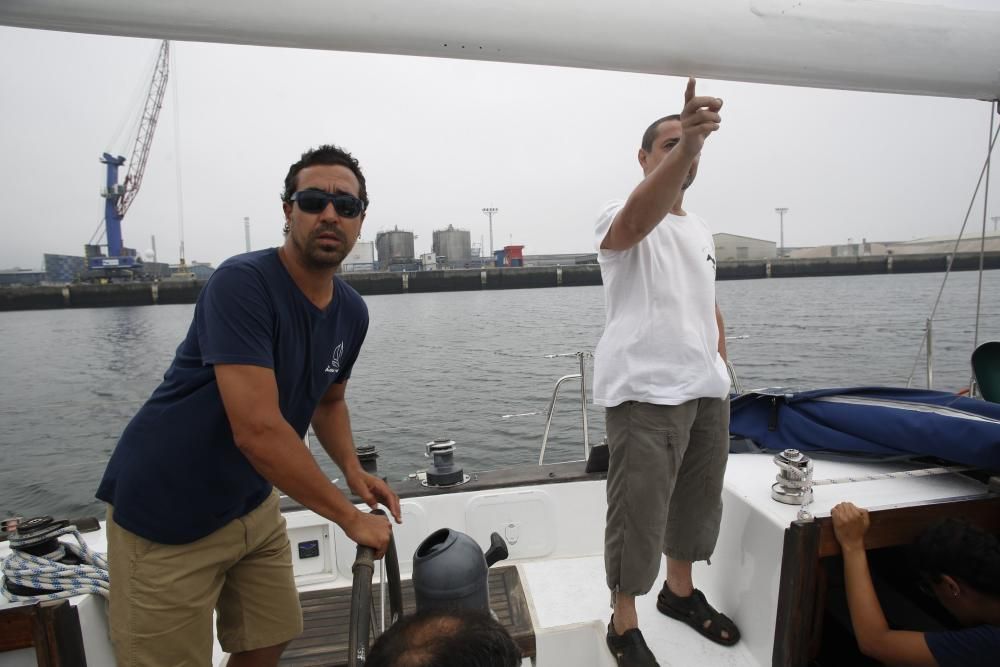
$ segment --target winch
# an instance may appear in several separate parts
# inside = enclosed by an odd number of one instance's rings
[[[356,454],[364,471],[374,475],[378,475],[378,465],[377,460],[379,456],[376,446],[372,444],[366,444],[356,446]]]
[[[426,480],[421,483],[426,486],[446,487],[459,485],[469,481],[470,477],[464,474],[463,469],[455,464],[454,458],[455,448],[455,441],[446,439],[436,439],[425,444],[425,457],[432,457],[432,465],[426,470]]]
[[[771,496],[776,501],[787,504],[800,505],[811,503],[813,499],[812,486],[813,461],[798,450],[794,449],[786,449],[774,457],[774,461],[779,469],[776,479],[776,483],[772,485]]]

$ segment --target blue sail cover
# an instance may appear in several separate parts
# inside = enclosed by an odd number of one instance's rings
[[[807,451],[831,451],[888,456],[931,456],[957,463],[1000,471],[1000,405],[944,392],[901,388],[861,387],[792,392],[780,389],[768,389],[749,392],[732,400],[730,433],[749,438],[765,449],[776,450],[791,448]]]

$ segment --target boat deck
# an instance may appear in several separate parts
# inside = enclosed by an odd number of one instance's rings
[[[613,667],[616,663],[605,644],[606,627],[611,615],[609,593],[605,585],[605,571],[603,555],[526,563],[521,565],[522,572],[529,587],[539,635],[567,628],[588,626],[594,639],[590,642],[578,642],[572,647],[560,646],[561,651],[574,650],[580,652],[570,661],[555,660],[545,664],[575,664]],[[685,624],[665,616],[655,609],[656,595],[665,577],[665,564],[661,558],[660,574],[650,594],[636,598],[636,606],[644,638],[662,666],[710,665],[714,667],[754,667],[758,666],[744,641],[730,648],[709,641]],[[719,606],[739,623],[738,614],[713,597],[711,601]],[[705,580],[704,564],[700,563],[694,566]],[[543,659],[558,656],[539,656]]]
[[[304,592],[300,594],[304,620],[304,632],[287,647],[279,664],[290,667],[327,667],[347,665],[348,626],[351,592],[350,587]],[[489,579],[490,607],[517,643],[525,657],[533,657],[535,653],[535,638],[527,602],[516,566],[491,567]],[[415,612],[415,598],[411,579],[402,582],[404,615]],[[380,602],[376,583],[373,593],[376,615],[380,614]]]

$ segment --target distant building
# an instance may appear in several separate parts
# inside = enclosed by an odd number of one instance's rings
[[[170,265],[166,263],[160,262],[144,261],[140,270],[144,276],[155,279],[161,279],[169,277],[172,272]]]
[[[525,266],[569,266],[581,264],[597,264],[597,254],[593,252],[588,253],[551,254],[529,255],[524,255],[523,259]]]
[[[503,248],[503,265],[513,267],[524,267],[523,245],[508,245]]]
[[[900,242],[893,242],[885,244],[890,254],[948,254],[955,251],[955,237],[929,237]],[[973,232],[964,236],[958,244],[957,253],[979,252],[982,244],[986,252],[1000,251],[1000,233],[994,232],[988,232],[983,240],[980,233]]]
[[[431,253],[424,253],[420,255],[421,270],[435,270],[439,268],[439,258],[432,251]]]
[[[349,272],[372,271],[376,269],[375,256],[375,243],[371,241],[357,241],[351,252],[345,258],[341,265],[342,272]]]
[[[189,279],[193,276],[195,280],[203,281],[208,279],[214,273],[215,269],[210,263],[193,261],[189,263],[170,265],[171,273],[171,277],[177,279]]]
[[[194,261],[189,264],[189,271],[195,274],[196,279],[201,280],[206,280],[214,273],[215,269],[210,263],[204,262],[194,262]]]
[[[812,247],[795,248],[788,252],[788,257],[795,259],[807,259],[836,257],[840,258],[847,257],[878,256],[883,256],[887,254],[888,244],[879,242],[870,242],[863,238],[859,243],[855,243],[851,240],[845,244],[828,245]]]
[[[777,251],[776,242],[727,233],[715,233],[713,237],[716,249],[716,261],[735,261],[769,259],[777,257]]]
[[[39,285],[46,280],[46,273],[43,271],[16,268],[4,270],[0,270],[0,286],[24,286]]]
[[[44,265],[47,283],[66,284],[76,282],[87,269],[86,259],[81,256],[75,256],[44,253]]]

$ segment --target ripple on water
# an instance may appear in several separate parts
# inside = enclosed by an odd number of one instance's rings
[[[545,359],[546,354],[593,350],[605,323],[601,287],[376,296],[366,298],[371,314],[369,336],[349,385],[348,396],[357,442],[378,446],[381,470],[394,480],[425,467],[424,442],[445,436],[459,443],[459,457],[467,469],[485,469],[537,461],[545,414],[500,419],[505,414],[544,412],[556,378],[579,371],[576,358]],[[189,324],[192,305],[0,313],[5,345],[0,361],[0,419],[0,514],[103,514],[93,495],[108,457],[123,427],[159,382]],[[916,356],[925,321],[940,284],[941,274],[719,282],[718,297],[730,335],[750,335],[747,339],[730,341],[728,348],[744,387],[903,385],[917,357],[916,386],[924,382],[923,357]],[[953,274],[934,325],[936,386],[956,389],[968,382],[976,287],[975,273]],[[554,419],[546,461],[578,459],[582,451],[579,403],[573,382],[565,385]],[[1000,339],[1000,307],[989,301],[982,311],[979,340]],[[592,441],[599,441],[604,430],[603,409],[588,407]],[[1000,270],[985,273],[984,294],[1000,294]],[[332,478],[342,476],[321,452],[320,465]]]

